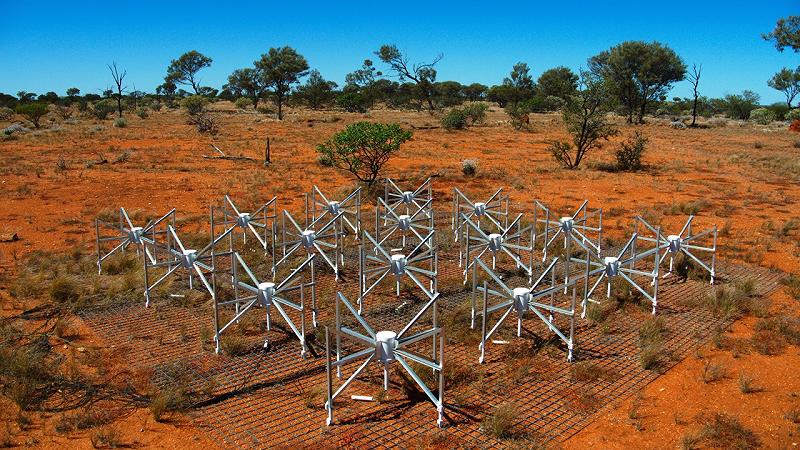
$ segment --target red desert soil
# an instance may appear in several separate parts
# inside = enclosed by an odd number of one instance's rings
[[[385,174],[415,184],[432,175],[438,207],[447,208],[455,185],[470,196],[483,197],[504,185],[519,212],[530,212],[535,198],[566,214],[587,198],[593,207],[603,207],[608,236],[620,241],[629,231],[632,217],[648,213],[670,233],[678,231],[688,211],[697,210],[696,229],[716,224],[720,227],[720,257],[797,273],[800,261],[797,224],[800,189],[799,137],[782,127],[764,127],[730,121],[727,126],[684,130],[670,129],[667,120],[652,120],[649,125],[631,127],[620,123],[622,134],[588,157],[588,163],[574,171],[560,169],[547,151],[549,141],[568,138],[557,114],[534,116],[531,131],[514,131],[501,110],[493,108],[485,125],[458,132],[437,129],[415,130],[414,137],[389,164]],[[110,122],[84,119],[0,141],[0,234],[17,233],[20,241],[0,243],[0,295],[4,317],[34,305],[13,301],[7,291],[16,265],[32,250],[63,251],[79,245],[92,250],[96,214],[121,207],[155,216],[176,206],[179,218],[205,224],[209,204],[228,193],[246,207],[277,195],[280,207],[300,212],[303,196],[315,182],[324,192],[341,192],[354,184],[347,175],[317,164],[314,146],[348,124],[360,120],[397,122],[406,127],[438,124],[438,119],[423,112],[376,111],[366,115],[331,112],[292,111],[282,123],[260,114],[238,112],[224,102],[220,107],[220,133],[213,137],[200,135],[187,123],[183,112],[159,112],[144,120],[130,116],[127,128],[114,128]],[[683,435],[700,429],[695,416],[703,411],[723,411],[739,418],[744,425],[754,430],[767,447],[792,446],[799,430],[783,416],[790,407],[799,407],[798,349],[790,346],[778,356],[763,356],[753,352],[733,358],[730,351],[700,349],[701,359],[690,357],[647,386],[639,398],[611,406],[595,423],[563,444],[568,448],[661,448],[678,446]],[[115,423],[123,443],[134,447],[209,448],[215,445],[183,418],[164,424],[153,423],[146,410],[138,410]],[[600,170],[598,163],[611,164],[618,141],[639,130],[649,138],[645,172],[617,173]],[[42,447],[90,448],[89,432],[64,436],[54,432],[50,417],[35,418],[31,429],[15,436],[15,443],[30,442]],[[213,152],[212,141],[229,155],[262,156],[265,137],[271,137],[273,162],[268,168],[256,163],[202,159]],[[708,359],[725,364],[727,377],[706,385],[699,378]],[[761,392],[744,395],[737,390],[739,373],[752,375]],[[754,319],[737,321],[731,332],[735,337],[752,335]],[[776,293],[775,306],[797,315],[797,301]],[[477,159],[479,175],[468,178],[461,173],[461,160]],[[83,329],[80,343],[95,345],[90,330]],[[637,424],[629,418],[632,401],[636,401]]]

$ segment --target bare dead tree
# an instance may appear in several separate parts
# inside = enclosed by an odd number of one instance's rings
[[[698,88],[700,78],[702,69],[702,65],[699,66],[695,64],[693,64],[691,72],[687,75],[689,80],[692,85],[693,89],[693,93],[694,99],[693,98],[692,119],[691,125],[692,127],[696,126],[697,108],[699,95]]]
[[[431,112],[435,110],[433,102],[434,88],[437,73],[434,66],[443,58],[443,54],[439,54],[432,62],[428,63],[409,64],[408,58],[394,45],[383,45],[375,54],[386,64],[393,70],[400,80],[409,79],[416,83],[422,95],[424,101],[426,101]]]
[[[123,86],[123,81],[127,73],[126,69],[120,72],[115,62],[111,62],[113,63],[107,66],[111,73],[115,83],[117,93],[115,94],[117,102],[118,113],[120,118],[123,116],[122,101],[122,96],[123,92],[128,88]]]

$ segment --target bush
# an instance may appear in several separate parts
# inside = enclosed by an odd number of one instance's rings
[[[236,99],[234,103],[237,108],[242,110],[247,109],[253,106],[253,102],[251,99],[244,97],[240,97]]]
[[[139,108],[137,111],[137,115],[142,119],[147,119],[149,116],[149,112],[147,108]]]
[[[364,113],[367,111],[368,101],[366,97],[360,93],[356,92],[346,92],[337,97],[336,102],[337,106],[348,112],[353,112]]]
[[[23,104],[17,105],[16,110],[17,113],[24,116],[31,122],[32,122],[35,128],[40,128],[40,119],[47,114],[47,105],[40,103],[27,103]]]
[[[474,176],[477,171],[477,161],[473,159],[467,159],[462,161],[462,173],[467,176]]]
[[[488,109],[488,105],[484,103],[481,102],[477,103],[473,103],[463,108],[466,113],[468,118],[472,125],[480,124],[485,121],[486,113]]]
[[[785,116],[785,119],[791,121],[800,120],[800,108],[793,108],[795,109],[791,109]]]
[[[382,168],[394,153],[398,152],[400,145],[412,138],[412,132],[405,130],[397,124],[388,124],[364,122],[358,122],[348,126],[327,141],[318,145],[316,151],[330,160],[333,166],[350,172],[360,181],[370,186],[375,182]]]
[[[451,130],[459,130],[463,129],[467,127],[467,116],[466,112],[462,109],[458,108],[453,108],[441,118],[441,123],[444,129]]]
[[[157,101],[154,101],[150,106],[153,111],[159,111],[161,110],[163,106],[161,102]]]
[[[318,162],[321,166],[326,167],[331,167],[333,166],[333,162],[331,158],[329,156],[325,154],[321,154],[318,158]]]
[[[100,120],[104,120],[107,119],[109,115],[116,111],[116,106],[110,99],[106,99],[96,102],[93,106],[92,113],[94,117]]]
[[[619,149],[615,153],[618,170],[627,171],[639,171],[642,167],[641,158],[645,151],[648,139],[642,135],[639,131],[636,131],[632,137],[626,141],[622,142]]]
[[[6,107],[0,107],[0,120],[9,120],[13,117],[14,113],[14,112],[15,111],[10,108]]]
[[[759,124],[764,125],[768,125],[776,119],[776,113],[766,108],[758,108],[750,111],[750,119]]]
[[[182,101],[182,106],[187,109],[188,114],[192,116],[202,114],[205,110],[205,108],[209,101],[204,97],[200,95],[191,95]]]
[[[119,128],[123,128],[127,127],[128,124],[126,119],[121,117],[115,119],[114,124],[115,127]]]

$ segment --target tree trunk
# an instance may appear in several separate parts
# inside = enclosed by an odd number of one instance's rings
[[[123,116],[123,114],[121,102],[121,93],[117,95],[118,113],[119,117],[122,118]]]
[[[638,123],[640,124],[644,124],[644,117],[646,110],[647,102],[643,101],[641,105],[638,117]]]
[[[282,120],[283,119],[282,110],[282,96],[278,94],[276,96],[278,112],[277,114],[278,118],[278,120]]]
[[[691,125],[693,128],[696,124],[697,108],[698,96],[695,94],[692,111],[692,121]]]

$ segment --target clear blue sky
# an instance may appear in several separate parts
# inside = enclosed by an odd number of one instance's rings
[[[439,80],[498,84],[517,60],[527,62],[535,75],[560,64],[575,69],[585,66],[587,58],[624,40],[657,40],[674,48],[687,64],[702,63],[701,94],[716,97],[749,89],[759,92],[763,104],[783,100],[783,95],[767,87],[766,80],[782,66],[800,66],[800,55],[790,50],[779,53],[759,35],[772,29],[778,18],[800,13],[800,1],[685,1],[547,2],[434,2],[369,2],[347,3],[294,1],[248,3],[233,1],[219,2],[66,2],[39,1],[34,3],[2,0],[0,5],[4,19],[0,31],[0,92],[15,94],[21,90],[43,93],[51,90],[61,94],[69,87],[79,87],[83,93],[100,91],[112,83],[105,64],[115,61],[128,71],[127,86],[150,92],[161,83],[170,60],[193,48],[214,59],[211,67],[200,72],[202,84],[219,88],[234,69],[248,66],[270,47],[288,45],[296,48],[324,76],[341,84],[346,74],[361,65],[382,43],[394,43],[414,60],[429,60],[441,51],[445,58],[438,64]],[[671,95],[689,95],[688,82],[676,85]]]

